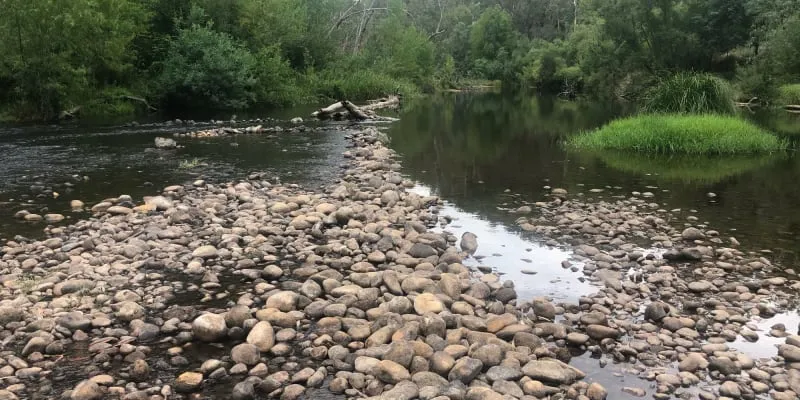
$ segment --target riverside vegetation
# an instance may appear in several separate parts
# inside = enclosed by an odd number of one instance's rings
[[[719,154],[766,153],[787,149],[788,143],[736,114],[736,108],[730,84],[721,79],[707,74],[679,73],[665,80],[649,90],[640,114],[611,122],[595,131],[573,136],[567,141],[571,147],[588,150],[628,150],[661,154],[676,153],[721,155]]]
[[[764,103],[783,101],[792,84],[800,82],[797,54],[800,50],[800,14],[795,0],[662,0],[658,1],[520,0],[133,0],[39,1],[5,0],[0,18],[0,117],[13,120],[39,120],[80,115],[100,118],[155,110],[170,113],[220,111],[341,99],[361,100],[396,93],[411,94],[468,86],[475,82],[500,81],[507,90],[531,88],[568,97],[582,95],[639,101],[663,78],[682,71],[709,72],[733,83],[737,96],[745,100],[756,96]]]
[[[373,399],[508,399],[568,398],[600,400],[621,395],[645,396],[649,389],[633,386],[607,387],[584,380],[586,373],[570,365],[572,351],[587,351],[602,360],[631,363],[636,374],[655,383],[655,398],[689,395],[745,399],[768,394],[775,399],[793,399],[800,390],[800,338],[783,325],[774,325],[768,335],[782,342],[775,357],[756,360],[726,344],[741,337],[749,341],[767,340],[749,326],[751,319],[769,317],[794,304],[799,281],[781,276],[781,269],[760,254],[738,250],[739,242],[707,227],[671,225],[669,212],[650,202],[648,192],[614,200],[591,201],[557,188],[539,203],[514,210],[520,229],[544,236],[551,244],[574,247],[574,255],[560,266],[579,272],[598,286],[598,292],[571,302],[554,303],[546,298],[518,299],[513,282],[505,281],[490,267],[471,268],[464,265],[480,244],[473,235],[438,231],[437,226],[448,228],[451,219],[440,213],[442,201],[406,190],[414,184],[402,177],[394,153],[380,142],[376,129],[344,128],[351,145],[337,181],[319,191],[269,182],[256,173],[243,180],[219,185],[202,181],[168,187],[138,207],[127,195],[92,205],[93,217],[69,225],[49,228],[47,239],[9,241],[2,247],[0,305],[4,351],[1,355],[4,399],[63,396],[74,400],[214,397],[217,385],[230,399],[279,398],[287,400],[321,395],[317,390]],[[232,277],[242,283],[237,289],[229,287]]]

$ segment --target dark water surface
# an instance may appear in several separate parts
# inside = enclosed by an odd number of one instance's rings
[[[336,175],[345,143],[340,132],[284,133],[201,139],[177,139],[181,148],[170,150],[154,149],[154,139],[159,136],[170,138],[173,134],[208,128],[212,126],[186,126],[177,124],[168,126],[108,127],[56,126],[0,129],[0,238],[12,238],[18,234],[29,236],[41,235],[43,224],[30,224],[11,218],[16,211],[23,209],[42,214],[50,212],[61,213],[70,218],[78,218],[85,214],[71,212],[69,202],[74,199],[82,200],[89,206],[105,198],[128,194],[138,201],[144,196],[158,194],[164,186],[200,179],[221,183],[246,177],[250,172],[267,172],[269,180],[314,185],[328,182]],[[292,127],[287,122],[273,122],[265,124]]]
[[[409,175],[464,210],[496,226],[513,227],[516,216],[503,209],[542,200],[547,186],[567,188],[571,193],[583,192],[589,197],[610,199],[614,196],[629,196],[633,191],[654,193],[652,200],[667,209],[681,208],[684,217],[695,216],[725,237],[734,236],[748,249],[768,249],[776,253],[771,257],[790,266],[797,262],[800,248],[800,158],[793,152],[761,156],[714,157],[688,156],[656,157],[616,153],[590,154],[564,150],[563,140],[572,134],[597,127],[626,111],[608,104],[529,97],[509,97],[501,94],[487,93],[436,97],[409,108],[391,128],[392,146],[403,156],[403,166]],[[756,115],[755,119],[783,135],[791,134],[791,126],[800,132],[800,119],[782,115]],[[589,193],[590,189],[603,189],[603,193]]]

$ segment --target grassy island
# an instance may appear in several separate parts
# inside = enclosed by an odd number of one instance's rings
[[[570,139],[569,146],[580,149],[591,150],[628,150],[660,154],[674,153],[697,154],[742,154],[779,151],[787,148],[787,143],[755,125],[743,119],[731,116],[706,114],[700,115],[678,114],[644,114],[613,121],[595,131],[583,133]]]

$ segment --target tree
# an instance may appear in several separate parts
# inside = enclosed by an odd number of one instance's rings
[[[510,15],[499,7],[495,6],[487,9],[473,26],[470,35],[470,55],[473,59],[475,68],[480,74],[489,79],[501,79],[503,75],[503,62],[509,58],[514,45],[515,37]]]
[[[170,46],[167,57],[163,64],[163,70],[156,81],[156,89],[161,95],[163,105],[169,109],[243,109],[255,103],[256,99],[256,59],[249,51],[227,34],[216,32],[209,26],[194,25],[181,30]]]
[[[90,98],[103,86],[129,83],[134,53],[130,51],[132,40],[144,30],[147,13],[133,0],[91,0],[81,1],[59,0],[44,0],[33,2],[17,0],[4,0],[1,5],[6,12],[0,13],[0,50],[4,56],[0,73],[13,83],[11,97],[17,107],[17,113],[29,117],[50,119],[67,107],[77,105]]]

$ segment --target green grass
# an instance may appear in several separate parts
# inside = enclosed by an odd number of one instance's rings
[[[317,75],[308,77],[308,84],[313,92],[323,98],[334,100],[348,99],[354,101],[360,101],[377,98],[388,95],[399,94],[405,97],[412,97],[420,93],[419,88],[411,82],[400,78],[396,78],[382,73],[367,69],[360,69],[343,72],[332,70],[326,70]]]
[[[735,117],[705,114],[697,115],[654,114],[630,117],[613,121],[595,131],[582,133],[568,140],[568,146],[578,149],[591,150],[627,150],[659,154],[681,153],[694,154],[742,154],[779,151],[787,148],[787,143],[748,121]]]
[[[767,155],[711,155],[697,155],[675,154],[671,155],[655,154],[644,154],[616,151],[591,152],[590,155],[600,159],[603,163],[616,170],[633,174],[651,176],[655,181],[677,182],[710,185],[738,175],[767,166],[780,159],[780,155],[775,154]]]
[[[790,84],[778,87],[778,106],[791,105],[800,105],[800,84]]]
[[[201,160],[198,158],[192,158],[194,159],[182,160],[180,161],[179,166],[180,169],[193,169],[201,165]]]
[[[652,113],[703,114],[707,113],[736,114],[736,109],[734,102],[734,92],[729,83],[722,79],[709,74],[691,73],[678,73],[664,80],[648,91],[643,108],[643,112]]]

